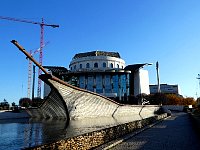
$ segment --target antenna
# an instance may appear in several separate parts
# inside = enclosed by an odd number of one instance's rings
[[[199,87],[200,89],[200,75],[199,73],[196,79],[198,79],[199,81]]]
[[[157,85],[158,87],[157,92],[160,93],[161,92],[160,88],[160,84],[159,71],[159,64],[157,60],[156,64],[157,78]]]

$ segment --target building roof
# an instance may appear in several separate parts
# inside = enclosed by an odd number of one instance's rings
[[[55,66],[42,66],[45,68],[49,70],[54,73],[59,73],[59,74],[63,73],[67,73],[68,72],[67,68],[63,67]]]
[[[129,65],[124,68],[124,70],[136,71],[137,70],[146,65],[148,65],[146,63],[144,64],[139,64]]]
[[[121,58],[119,53],[117,52],[112,52],[98,51],[93,51],[89,52],[83,53],[74,54],[76,55],[72,58],[75,59],[82,58],[82,57],[97,56],[108,56],[112,57]]]

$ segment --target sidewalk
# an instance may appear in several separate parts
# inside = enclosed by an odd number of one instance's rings
[[[113,150],[133,150],[137,149],[142,150],[200,150],[200,139],[199,137],[194,130],[190,119],[188,114],[184,113],[180,112],[182,113],[174,113],[173,112],[172,117],[170,117],[158,124],[146,130],[119,144],[114,147],[110,148]]]
[[[25,111],[19,112],[21,113],[16,113],[9,110],[5,110],[7,111],[0,111],[0,120],[7,119],[15,119],[24,118],[28,118],[29,116],[27,112]]]

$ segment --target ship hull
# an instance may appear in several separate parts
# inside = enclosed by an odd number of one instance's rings
[[[69,120],[74,119],[94,118],[99,117],[115,117],[137,115],[145,116],[146,115],[154,115],[155,113],[160,107],[156,105],[126,105],[118,103],[108,98],[93,92],[78,88],[71,85],[57,78],[50,75],[41,75],[40,77],[44,82],[50,86],[51,91],[47,97],[44,102],[39,108],[35,109],[29,109],[28,112],[31,117],[44,118],[65,118]]]

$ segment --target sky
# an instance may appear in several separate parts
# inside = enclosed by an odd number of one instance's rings
[[[149,76],[150,84],[157,84],[156,77],[156,62],[159,61],[160,77],[160,82],[168,84],[178,84],[181,90],[181,94],[186,97],[196,97],[200,96],[200,88],[197,76],[200,72],[200,65],[199,61],[200,53],[200,0],[103,0],[20,0],[16,1],[12,0],[0,0],[0,16],[26,20],[37,22],[41,22],[41,18],[44,18],[44,22],[48,24],[55,24],[61,26],[58,28],[44,27],[44,41],[50,43],[43,48],[43,65],[62,66],[68,68],[73,56],[77,53],[99,50],[108,51],[119,52],[121,57],[125,60],[126,65],[141,63],[153,63],[153,66],[146,66],[145,69],[149,71]],[[10,41],[15,40],[29,52],[30,50],[34,51],[40,47],[40,26],[33,24],[0,19],[0,102],[5,99],[10,103],[14,102],[18,104],[19,99],[27,96],[28,74],[28,61],[23,53],[18,50]],[[39,61],[39,54],[35,54],[34,58]]]

